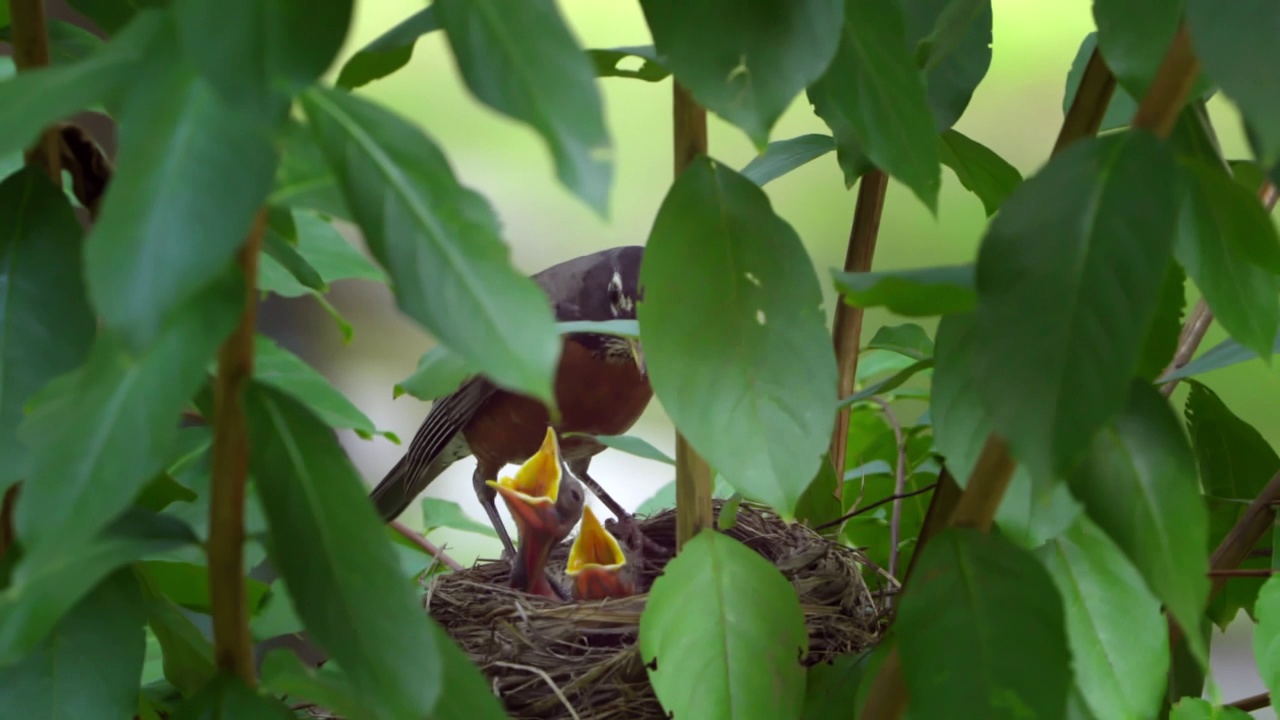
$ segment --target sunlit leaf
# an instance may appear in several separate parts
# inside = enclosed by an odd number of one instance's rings
[[[911,317],[918,317],[968,312],[975,307],[977,298],[974,288],[974,269],[972,265],[958,265],[902,270],[871,272],[847,272],[833,271],[836,285],[847,303],[856,307],[884,307],[896,314]]]
[[[1009,196],[983,241],[977,265],[978,306],[975,315],[975,381],[995,431],[1008,440],[1015,456],[1038,478],[1049,478],[1068,469],[1089,444],[1095,432],[1123,408],[1130,378],[1135,373],[1172,252],[1178,209],[1176,170],[1171,154],[1154,136],[1140,131],[1075,142]]]
[[[592,65],[565,24],[554,0],[524,0],[515,4],[496,0],[437,0],[431,5],[452,49],[461,76],[477,99],[500,113],[531,126],[548,142],[560,181],[601,215],[607,214],[613,172],[612,149]]]
[[[880,327],[866,347],[886,350],[904,355],[915,360],[921,360],[933,356],[933,342],[928,336],[924,329],[913,323]]]
[[[406,65],[411,59],[417,39],[439,29],[432,7],[427,7],[413,14],[353,54],[343,65],[336,81],[336,86],[347,89],[353,89],[390,75]]]
[[[646,296],[637,308],[651,383],[665,410],[704,458],[744,494],[767,503],[787,517],[813,477],[831,436],[834,420],[832,390],[836,385],[835,361],[822,312],[820,288],[803,246],[791,226],[774,214],[761,188],[724,166],[705,158],[694,161],[675,183],[662,204],[649,238],[640,277]],[[714,311],[716,323],[703,322]]]
[[[807,134],[785,140],[771,142],[762,153],[753,158],[740,172],[745,177],[762,186],[835,149],[835,143],[831,136],[820,134]]]
[[[442,343],[478,367],[499,385],[551,402],[551,380],[561,347],[554,333],[552,310],[534,281],[513,269],[491,208],[482,197],[457,183],[443,155],[415,126],[369,102],[340,92],[313,90],[303,96],[303,105],[375,257],[390,274],[399,307],[439,338]]]
[[[963,186],[975,194],[982,202],[988,217],[996,213],[1005,199],[1022,180],[1021,174],[1005,160],[985,146],[954,130],[948,130],[941,135],[939,142],[941,162],[953,170]]]
[[[805,675],[800,662],[809,645],[797,593],[783,575],[763,557],[730,537],[707,528],[689,541],[654,583],[640,621],[640,648],[653,688],[664,709],[680,717],[713,718],[769,718],[798,717],[804,701]]]
[[[820,77],[836,53],[844,11],[844,0],[800,0],[742,3],[731,0],[640,0],[657,51],[665,58],[665,64],[701,105],[743,130],[760,151],[764,148],[775,123],[800,92]]]

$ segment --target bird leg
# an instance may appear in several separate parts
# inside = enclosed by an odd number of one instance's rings
[[[584,458],[577,458],[567,462],[570,471],[586,485],[596,497],[600,499],[617,519],[615,523],[619,534],[634,548],[659,557],[671,554],[667,550],[645,535],[640,529],[633,514],[629,513],[600,486],[587,472],[592,457],[588,456]]]
[[[473,476],[473,485],[478,498],[490,520],[503,546],[502,559],[512,562],[516,557],[516,551],[505,526],[496,508],[496,499],[497,491],[486,483],[487,479],[494,477],[500,468],[491,469],[479,461]]]

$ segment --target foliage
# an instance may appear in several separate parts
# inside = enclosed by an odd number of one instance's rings
[[[1280,164],[1280,94],[1268,59],[1280,4],[1095,0],[1096,25],[1063,75],[1063,132],[1048,159],[1027,178],[990,148],[955,130],[992,62],[991,0],[639,0],[652,45],[584,49],[554,0],[434,0],[337,64],[353,16],[352,0],[217,3],[210,0],[71,0],[104,34],[63,22],[23,27],[43,0],[0,3],[0,40],[47,46],[51,65],[0,75],[0,586],[0,706],[15,717],[276,718],[293,716],[282,697],[318,702],[356,719],[503,717],[488,681],[416,601],[425,556],[381,527],[334,429],[395,440],[305,361],[254,328],[253,303],[268,295],[313,298],[350,334],[352,329],[326,298],[338,282],[387,283],[399,308],[439,342],[392,392],[431,401],[476,373],[551,406],[561,333],[586,330],[641,338],[656,397],[716,479],[715,495],[761,503],[867,555],[867,583],[893,597],[881,647],[806,670],[804,619],[793,587],[754,551],[709,528],[688,542],[651,589],[638,644],[659,700],[678,718],[901,717],[1061,718],[1240,717],[1241,711],[1199,700],[1211,633],[1244,610],[1256,621],[1255,660],[1269,689],[1280,691],[1280,588],[1272,578],[1274,533],[1249,505],[1280,481],[1275,447],[1202,381],[1210,371],[1280,352],[1280,237],[1270,216]],[[741,169],[721,163],[714,147],[687,162],[653,206],[637,320],[567,328],[512,258],[496,208],[462,180],[428,129],[362,96],[359,87],[405,70],[419,38],[442,36],[459,79],[480,103],[538,135],[562,187],[606,220],[618,183],[601,82],[675,84],[747,137],[759,154]],[[871,269],[886,177],[935,214],[945,165],[990,219],[972,263]],[[815,271],[801,237],[762,189],[803,164],[830,162],[860,197],[852,242],[867,262]],[[102,164],[62,151],[51,179],[42,147],[67,144],[58,125],[83,109],[106,113],[119,127],[119,155]],[[334,660],[318,671],[279,651],[255,665],[232,657],[247,641],[305,630]],[[1224,158],[1203,100],[1218,91],[1240,110],[1254,156]],[[824,283],[838,294],[837,337],[868,307],[902,318],[834,353],[821,298]],[[425,526],[492,534],[450,502],[424,503]],[[830,132],[776,138],[778,119],[797,101],[809,106]],[[601,443],[655,462],[680,465],[637,436],[599,437]],[[1218,320],[1229,338],[1197,357],[1196,321]],[[280,581],[244,577],[241,550],[252,564],[269,557]],[[957,509],[934,501],[952,481],[965,493]],[[359,229],[368,257],[337,232],[338,220]],[[1180,422],[1169,381],[1191,384]],[[668,485],[641,512],[675,503]],[[1205,306],[1185,313],[1188,284]],[[931,527],[931,509],[962,527]],[[179,429],[183,413],[213,427]],[[1220,580],[1242,562],[1250,577]],[[659,128],[653,151],[670,152]]]

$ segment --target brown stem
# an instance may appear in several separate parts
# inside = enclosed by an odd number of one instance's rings
[[[1207,575],[1212,578],[1221,578],[1225,579],[1238,578],[1269,577],[1276,572],[1269,569],[1244,569],[1236,568],[1232,569],[1209,570]]]
[[[10,18],[14,62],[19,73],[49,65],[50,56],[44,0],[9,0]],[[57,186],[61,186],[61,177],[59,141],[56,129],[48,128],[43,132],[35,145],[26,151],[25,157],[27,165],[40,166]]]
[[[3,558],[5,554],[13,544],[16,538],[13,521],[14,511],[20,488],[20,484],[15,484],[6,490],[0,503],[0,558]]]
[[[1066,116],[1052,151],[1055,155],[1077,139],[1092,136],[1098,132],[1116,88],[1116,79],[1106,64],[1098,48],[1095,48],[1089,59],[1083,74],[1076,94]]]
[[[444,552],[443,548],[437,546],[422,535],[410,529],[398,521],[390,521],[390,526],[398,533],[423,550],[452,571],[458,572],[464,569],[462,565]]]
[[[238,325],[219,350],[215,386],[208,554],[215,661],[219,669],[238,676],[251,687],[256,684],[248,622],[249,617],[244,582],[243,558],[245,489],[248,470],[248,441],[242,392],[252,376],[256,314],[258,258],[266,225],[266,211],[259,210],[245,243],[238,253],[237,261],[244,277],[244,308]]]
[[[683,435],[676,431],[676,483],[677,549],[703,529],[713,527],[712,497],[713,481],[711,470],[705,459],[701,458]],[[674,173],[677,178],[696,157],[707,154],[707,123],[706,112],[680,84],[673,82],[673,123]]]
[[[1275,505],[1280,502],[1280,472],[1278,471],[1250,504],[1232,529],[1223,539],[1210,557],[1210,570],[1216,572],[1238,567],[1246,558],[1275,520]],[[1210,592],[1210,601],[1224,588],[1226,578],[1215,576]]]
[[[1271,706],[1271,697],[1269,692],[1263,692],[1258,694],[1240,699],[1230,703],[1226,707],[1232,707],[1245,712],[1251,712]]]
[[[880,170],[874,170],[864,175],[861,179],[848,241],[844,268],[845,272],[868,272],[871,268],[887,188],[888,176]],[[833,336],[838,368],[838,380],[837,397],[845,398],[854,392],[864,312],[862,308],[851,306],[838,297],[833,324]],[[846,467],[847,440],[850,408],[844,407],[839,410],[830,448],[831,459],[838,478],[843,478]],[[843,482],[836,482],[836,497],[842,497]]]
[[[1167,138],[1186,101],[1199,68],[1198,61],[1192,52],[1188,32],[1182,24],[1163,60],[1151,89],[1140,105],[1132,121],[1133,126],[1151,131],[1163,138]],[[967,487],[961,495],[948,525],[973,527],[984,531],[989,530],[1000,502],[1016,467],[1004,441],[992,433],[987,440]],[[906,710],[907,700],[900,657],[896,649],[886,658],[875,680],[860,717],[870,720],[886,720],[900,718]],[[1055,151],[1059,151],[1075,139],[1065,132],[1060,134]],[[1075,103],[1081,102],[1081,93],[1077,92]],[[1075,132],[1083,132],[1083,126]]]

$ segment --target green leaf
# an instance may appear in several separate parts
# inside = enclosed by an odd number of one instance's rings
[[[1280,316],[1280,286],[1274,274],[1280,271],[1280,239],[1271,220],[1255,197],[1224,172],[1201,162],[1183,160],[1180,164],[1183,192],[1182,210],[1175,249],[1178,260],[1203,293],[1216,318],[1233,337],[1269,361],[1268,350],[1276,339]]]
[[[897,3],[849,0],[839,49],[822,78],[815,83],[810,96],[817,113],[832,129],[838,145],[843,145],[841,127],[851,128],[858,152],[864,152],[872,163],[903,183],[935,214],[941,182],[940,161],[934,122],[927,101],[924,81],[908,49],[901,10]]]
[[[107,327],[120,335],[135,352],[155,342],[173,312],[204,289],[228,268],[270,186],[276,158],[269,139],[246,116],[225,103],[183,62],[171,38],[159,41],[124,104],[120,119],[120,152],[117,170],[86,248],[86,275],[90,292]]]
[[[353,697],[349,683],[338,668],[326,667],[316,669],[304,665],[298,656],[288,649],[281,648],[272,651],[263,659],[261,667],[261,685],[270,694],[286,696],[292,700],[312,702],[332,713],[338,713],[345,717],[359,717],[369,715],[369,710],[361,707]]]
[[[166,4],[164,0],[69,0],[68,4],[93,21],[109,36],[113,36],[133,21],[136,16],[145,14],[145,8],[159,8]]]
[[[138,708],[138,681],[142,671],[145,649],[143,611],[137,583],[129,571],[121,571],[102,581],[93,591],[78,602],[43,641],[13,664],[0,664],[0,704],[7,716],[29,720],[55,720],[65,718],[131,718]]]
[[[1148,91],[1169,46],[1173,40],[1183,13],[1184,0],[1097,0],[1093,5],[1093,13],[1098,29],[1096,40],[1107,63],[1118,83],[1131,97],[1143,97]]]
[[[604,117],[603,105],[591,63],[562,19],[554,0],[525,0],[516,4],[492,0],[437,0],[432,6],[448,40],[462,77],[476,98],[496,111],[532,127],[545,139],[553,155],[559,180],[602,216],[607,215],[613,172],[612,147]]]
[[[890,391],[899,387],[916,374],[922,371],[932,368],[934,364],[934,358],[926,358],[915,362],[900,370],[891,376],[866,387],[862,390],[839,400],[837,407],[842,408],[867,400],[873,397]]]
[[[295,245],[297,241],[296,232],[291,213],[286,209],[278,213],[279,208],[272,208],[269,224],[264,235],[263,249],[268,257],[276,263],[283,271],[288,273],[304,290],[327,291],[327,285],[316,269],[301,255]],[[286,218],[293,233],[292,240],[282,232],[286,229],[277,224],[278,218]]]
[[[1136,371],[1146,333],[1157,308],[1160,288],[1171,256],[1178,208],[1176,168],[1169,152],[1154,136],[1138,131],[1073,143],[1011,194],[983,240],[977,265],[978,306],[975,315],[975,380],[995,431],[1008,440],[1015,455],[1037,478],[1049,478],[1068,469],[1089,444],[1096,430],[1122,410],[1129,381]]]
[[[421,357],[415,370],[412,374],[394,386],[393,398],[397,398],[406,393],[424,401],[430,401],[449,394],[457,390],[464,381],[476,373],[475,366],[446,347],[437,345]]]
[[[309,129],[298,121],[291,119],[282,130],[280,141],[282,156],[277,168],[274,188],[267,201],[272,205],[285,205],[298,209],[310,209],[344,220],[351,220],[352,214],[348,208],[335,178],[328,166],[321,150]]]
[[[25,72],[0,83],[0,158],[21,151],[33,143],[45,127],[115,95],[132,81],[140,66],[146,63],[145,52],[152,38],[162,27],[163,13],[147,11],[130,27],[129,31],[83,61]]]
[[[1090,517],[1106,532],[1127,555],[1184,630],[1192,651],[1203,665],[1207,655],[1204,641],[1196,631],[1208,596],[1208,517],[1199,493],[1194,458],[1186,438],[1166,400],[1151,385],[1139,380],[1132,383],[1126,408],[1094,437],[1086,455],[1068,478],[1073,494],[1082,501]]]
[[[507,720],[508,716],[494,694],[488,679],[478,671],[467,655],[453,641],[442,641],[439,646],[440,664],[443,671],[442,694],[432,715],[437,720]]]
[[[790,172],[835,149],[835,143],[831,136],[820,134],[807,134],[793,138],[769,143],[764,152],[756,156],[740,171],[743,176],[763,187],[767,183]]]
[[[974,288],[974,265],[959,265],[876,272],[832,272],[837,287],[846,302],[855,307],[884,307],[896,314],[909,317],[920,317],[968,312],[976,306],[977,297]]]
[[[496,532],[490,524],[474,520],[464,512],[458,503],[434,497],[423,497],[421,503],[423,526],[428,533],[441,527],[469,532],[496,538]]]
[[[1169,716],[1170,720],[1252,720],[1252,716],[1238,708],[1222,706],[1215,706],[1202,698],[1183,697],[1173,708]]]
[[[151,572],[145,570],[134,573],[141,585],[144,597],[143,604],[149,625],[163,653],[164,677],[186,695],[192,695],[216,675],[213,660],[213,649],[209,641],[164,593],[164,589],[154,580]],[[207,596],[207,577],[204,588]]]
[[[917,561],[911,586],[902,598],[895,624],[905,683],[912,700],[912,716],[920,718],[956,717],[958,707],[964,717],[1064,719],[1071,675],[1062,599],[1045,569],[1028,553],[996,535],[989,535],[970,528],[948,528],[931,540]]]
[[[712,718],[798,718],[804,702],[805,676],[800,660],[807,653],[808,639],[800,606],[794,588],[774,566],[748,547],[728,536],[707,528],[689,541],[654,583],[640,621],[640,649],[654,690],[664,709],[677,717]]]
[[[963,114],[969,103],[973,93],[987,73],[991,60],[993,14],[990,0],[903,0],[902,8],[906,25],[906,38],[925,74],[928,100],[939,132],[948,131]]]
[[[228,5],[218,0],[173,0],[173,15],[179,41],[186,57],[202,76],[238,114],[257,114],[272,126],[282,121],[293,93],[309,85],[327,69],[344,42],[352,15],[353,0],[287,0],[265,3],[239,3]]]
[[[410,16],[359,50],[344,63],[336,81],[338,87],[350,90],[390,75],[406,65],[411,59],[417,39],[440,28],[434,16],[434,8],[427,7]]]
[[[900,325],[892,326],[881,326],[866,347],[870,349],[881,349],[898,353],[916,360],[922,360],[933,356],[933,342],[928,336],[924,329],[912,322]]]
[[[805,704],[801,717],[805,720],[844,720],[861,711],[859,700],[860,691],[867,678],[873,678],[879,667],[874,658],[881,646],[861,653],[852,652],[837,656],[833,661],[820,663],[809,668],[807,675]],[[886,638],[882,645],[888,645],[893,638]]]
[[[638,338],[640,333],[638,321],[630,319],[616,319],[603,321],[584,320],[556,322],[557,331],[563,334],[570,333],[591,333],[606,334],[621,337]]]
[[[764,149],[773,126],[799,93],[822,75],[836,52],[845,11],[843,0],[800,0],[742,3],[731,0],[640,0],[656,48],[681,85],[688,89],[700,104],[744,131],[759,151]]]
[[[1243,515],[1247,506],[1260,492],[1280,468],[1280,458],[1259,431],[1235,415],[1210,388],[1200,383],[1192,381],[1185,411],[1190,437],[1209,511],[1208,550],[1215,548],[1232,529]],[[1251,612],[1254,598],[1262,584],[1262,578],[1232,578],[1225,591],[1218,594],[1210,604],[1209,615],[1224,631],[1242,609]],[[1270,547],[1272,530],[1260,539],[1259,546]]]
[[[1086,517],[1080,516],[1070,528],[1035,552],[1054,580],[1064,600],[1068,638],[1080,692],[1093,712],[1100,717],[1157,718],[1167,680],[1170,655],[1167,624],[1161,613],[1161,605],[1120,549]]]
[[[1160,378],[1157,382],[1161,383],[1207,373],[1259,358],[1258,353],[1242,345],[1238,341],[1228,338],[1204,353],[1183,367]],[[1280,336],[1278,336],[1269,354],[1280,354]]]
[[[988,217],[994,215],[1006,198],[1022,181],[1022,177],[1016,168],[985,146],[954,130],[948,130],[939,137],[940,158],[942,163],[953,170],[963,186],[975,194],[982,202]]]
[[[841,486],[841,479],[838,478],[829,454],[823,457],[815,476],[797,503],[796,520],[814,528],[837,519],[841,515],[844,508],[841,498],[836,497],[836,492]],[[835,533],[839,528],[831,528],[823,533]]]
[[[17,479],[29,450],[18,440],[17,431],[29,399],[50,380],[77,367],[87,355],[96,331],[96,321],[89,306],[81,274],[81,229],[64,195],[35,167],[11,175],[0,184],[0,298],[0,334],[5,339],[0,344],[0,458],[0,489]]]
[[[293,217],[297,232],[297,250],[302,256],[319,274],[326,284],[347,279],[358,279],[384,283],[388,281],[386,274],[345,238],[331,222],[307,211],[294,211]]]
[[[674,466],[675,462],[672,458],[642,438],[631,435],[591,435],[584,433],[564,433],[565,437],[579,436],[590,437],[608,447],[642,458]]]
[[[134,501],[138,493],[163,468],[178,433],[177,417],[203,380],[207,363],[237,320],[242,302],[241,279],[230,273],[177,311],[156,342],[139,354],[130,354],[113,334],[100,334],[85,364],[68,375],[60,376],[31,400],[32,409],[20,429],[20,435],[31,449],[26,483],[15,511],[15,524],[29,558],[51,560],[76,551]]]
[[[1161,287],[1156,312],[1147,330],[1137,372],[1138,377],[1155,380],[1168,365],[1176,352],[1181,333],[1186,297],[1184,288],[1186,275],[1179,263],[1169,262]]]
[[[88,543],[59,557],[48,559],[25,555],[15,569],[11,584],[0,593],[0,667],[18,660],[32,651],[66,615],[82,598],[91,597],[93,588],[118,568],[152,554],[194,543],[198,540],[188,527],[176,519],[131,508]]]
[[[294,714],[278,700],[260,695],[250,689],[238,678],[228,675],[219,675],[172,713],[173,720],[294,720]]]
[[[251,466],[256,490],[268,519],[268,545],[272,562],[288,586],[296,610],[310,634],[346,671],[358,699],[376,709],[379,717],[429,716],[442,689],[438,647],[447,640],[437,626],[422,612],[409,584],[401,579],[398,564],[359,477],[331,430],[297,401],[273,389],[254,384],[247,389],[245,399],[250,428]]]
[[[551,404],[551,382],[562,344],[553,331],[553,314],[545,296],[531,279],[513,269],[492,210],[481,196],[457,183],[443,155],[415,126],[369,102],[335,91],[311,90],[301,101],[376,259],[390,274],[399,307],[455,352],[472,363],[496,383]]]
[[[134,500],[134,505],[156,512],[160,512],[175,502],[185,502],[189,503],[199,498],[196,493],[179,482],[167,472],[162,472],[144,486]]]
[[[101,50],[105,45],[105,41],[96,35],[83,28],[61,20],[49,19],[46,25],[50,49],[50,62],[55,65],[77,62]],[[12,27],[5,27],[7,22],[3,15],[7,10],[7,6],[5,10],[0,10],[0,41],[12,43]]]
[[[1263,0],[1249,0],[1224,4],[1205,0],[1186,0],[1186,20],[1195,52],[1205,72],[1240,110],[1245,119],[1256,130],[1260,146],[1260,159],[1268,166],[1280,159],[1280,79],[1257,60],[1270,54],[1274,47],[1275,38],[1272,30],[1280,21],[1280,6]]]
[[[273,340],[262,335],[257,335],[254,342],[254,379],[288,394],[304,404],[320,419],[334,428],[350,428],[365,437],[380,433],[394,439],[393,434],[378,430],[370,419],[314,368],[292,353],[276,344]]]
[[[638,79],[648,82],[658,82],[669,76],[670,72],[665,66],[665,60],[658,55],[652,45],[646,46],[631,46],[606,49],[592,49],[585,51],[594,65],[595,72],[598,77],[621,77]],[[638,69],[633,70],[620,67],[621,62],[634,57],[644,61]]]
[[[204,614],[212,614],[210,590],[209,571],[207,565],[165,560],[148,560],[140,564],[140,571],[144,573],[149,583],[158,592],[175,604],[191,611]],[[252,614],[259,606],[268,590],[268,585],[252,578],[244,578],[246,603]]]
[[[637,309],[652,386],[665,410],[700,454],[741,492],[770,505],[787,518],[815,473],[828,445],[834,422],[832,390],[836,385],[836,367],[821,305],[821,291],[805,249],[793,229],[773,212],[764,191],[737,173],[707,158],[697,159],[681,174],[664,200],[648,239],[641,277],[646,296]],[[716,323],[703,322],[714,314]]]
[[[1063,102],[1064,117],[1073,103],[1086,66],[1097,44],[1097,32],[1090,32],[1083,40],[1067,76]],[[1128,126],[1137,109],[1137,101],[1121,87],[1116,87],[1100,125],[1099,132]]]
[[[1264,583],[1259,593],[1254,614],[1258,623],[1253,634],[1253,649],[1259,673],[1269,691],[1274,694],[1280,693],[1280,577],[1273,576]]]

